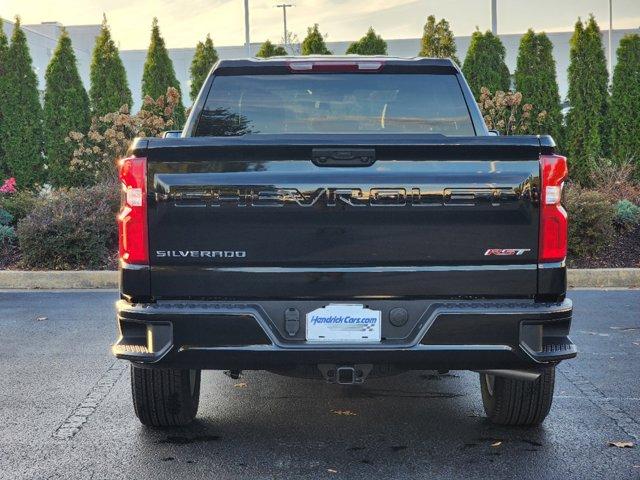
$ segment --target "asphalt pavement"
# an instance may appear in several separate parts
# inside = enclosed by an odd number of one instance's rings
[[[114,307],[116,291],[0,292],[0,478],[5,479],[121,479],[207,478],[216,479],[326,478],[333,479],[485,478],[640,479],[640,290],[571,290],[574,307],[573,339],[581,349],[577,359],[560,364],[553,408],[543,426],[532,429],[496,427],[487,422],[483,415],[477,374],[459,371],[440,376],[431,372],[412,372],[385,379],[372,379],[358,387],[343,387],[312,380],[288,378],[265,372],[247,372],[237,381],[217,372],[204,372],[199,417],[190,427],[162,430],[145,428],[137,421],[131,406],[128,364],[113,359],[108,348],[115,337]],[[635,448],[618,448],[608,443],[633,442]]]

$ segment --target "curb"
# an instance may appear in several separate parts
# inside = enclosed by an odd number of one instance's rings
[[[41,289],[45,290],[66,289],[118,289],[118,271],[26,271],[0,270],[0,289]],[[640,268],[612,269],[568,269],[568,287],[573,288],[640,288]]]
[[[58,289],[118,289],[118,271],[34,271],[0,270],[0,289],[43,289],[47,290]]]
[[[607,269],[568,269],[567,274],[567,283],[570,288],[636,288],[640,287],[640,268],[611,268]]]

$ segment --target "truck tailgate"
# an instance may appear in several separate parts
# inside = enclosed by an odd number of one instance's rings
[[[148,162],[148,222],[152,296],[252,298],[329,298],[342,299],[368,297],[492,296],[529,297],[537,293],[539,154],[544,153],[537,137],[461,137],[405,138],[374,136],[370,140],[345,134],[345,138],[266,135],[235,138],[210,138],[150,140],[143,152]]]

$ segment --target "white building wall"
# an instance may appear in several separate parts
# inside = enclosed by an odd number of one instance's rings
[[[24,26],[35,70],[39,78],[40,90],[44,89],[44,75],[63,26],[55,21],[42,24]],[[101,25],[79,25],[65,27],[69,33],[76,53],[80,74],[87,89],[89,88],[89,71],[93,47]],[[134,102],[134,108],[139,108],[141,101],[141,85],[143,68],[147,50],[121,50],[120,54],[125,67]],[[547,33],[554,46],[554,55],[558,75],[557,79],[562,99],[566,97],[568,88],[567,79],[567,71],[569,64],[569,41],[573,32]],[[168,49],[182,90],[185,105],[189,106],[189,69],[195,48]],[[420,38],[387,40],[389,54],[394,56],[411,57],[416,55],[420,48]],[[512,74],[515,69],[519,43],[522,34],[499,35],[506,49],[506,62]],[[217,51],[221,59],[241,58],[245,57],[244,46],[218,46]],[[640,29],[612,30],[614,56],[620,40],[624,35],[631,33],[640,33]],[[458,58],[464,59],[471,37],[458,36],[456,40],[458,51]],[[327,42],[328,48],[335,54],[341,54],[345,52],[350,42]],[[13,26],[12,22],[4,21],[4,32],[10,37]],[[607,31],[603,31],[603,44],[607,46]],[[260,44],[252,44],[252,53],[257,52]]]

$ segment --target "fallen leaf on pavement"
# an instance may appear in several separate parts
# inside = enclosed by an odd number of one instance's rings
[[[611,441],[607,443],[610,445],[608,446],[613,446],[619,448],[632,448],[634,447],[634,443],[630,441]]]
[[[245,388],[247,387],[247,383],[243,382],[235,384],[234,383],[234,387],[239,388]]]
[[[337,470],[333,469],[327,469],[327,472],[332,473],[337,473]]]
[[[48,317],[44,316],[40,316],[35,319],[38,321],[43,321],[48,319]]]
[[[331,413],[342,416],[355,416],[358,414],[348,410],[331,410]]]
[[[503,441],[497,441],[493,443],[492,442],[491,447],[497,447],[501,446],[502,442]]]

